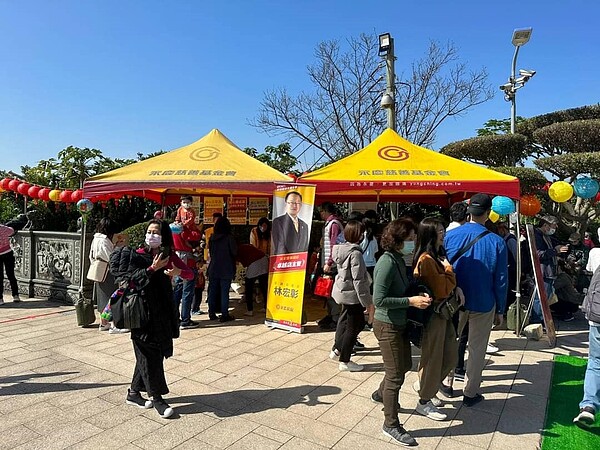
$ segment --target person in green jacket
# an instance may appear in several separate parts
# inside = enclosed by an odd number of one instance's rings
[[[398,403],[399,391],[404,381],[406,372],[410,371],[412,364],[410,342],[407,333],[407,310],[409,306],[424,309],[431,304],[432,299],[426,294],[409,297],[404,295],[409,283],[403,256],[405,254],[413,252],[417,226],[411,219],[398,219],[389,223],[384,230],[381,239],[381,246],[385,251],[376,264],[374,272],[373,297],[375,308],[373,331],[378,340],[383,360],[385,375],[377,391],[373,392],[371,399],[384,404],[384,418],[383,433],[403,445],[414,446],[418,443],[401,425],[398,416]]]

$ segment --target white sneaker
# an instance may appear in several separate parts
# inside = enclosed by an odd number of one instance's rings
[[[111,329],[111,325],[112,324],[108,323],[104,325],[103,324],[99,324],[99,331],[109,331]]]
[[[244,313],[244,316],[252,317],[254,315],[253,311],[246,311],[248,312]]]
[[[438,408],[444,405],[444,403],[439,397],[438,399],[437,395],[430,400],[433,405]],[[421,381],[417,380],[412,385],[414,391],[418,394],[419,392],[420,386],[420,382]]]
[[[351,361],[347,362],[349,363],[340,362],[338,367],[340,371],[358,372],[363,370],[364,366],[358,364]]]
[[[493,354],[498,352],[499,350],[499,348],[491,344],[489,344],[487,345],[486,354]]]
[[[422,415],[436,421],[442,421],[447,419],[447,415],[442,413],[433,405],[431,401],[430,401],[423,405],[419,402],[417,404],[416,411]]]
[[[20,295],[15,295],[11,298],[13,298],[13,302],[18,303],[16,302],[21,302],[21,300],[19,296]]]
[[[329,355],[329,358],[336,361],[339,361],[339,356],[340,356],[339,352],[335,349],[333,351],[332,349]]]
[[[122,329],[114,327],[113,327],[109,329],[109,334],[122,334],[130,332],[130,330],[128,329]]]

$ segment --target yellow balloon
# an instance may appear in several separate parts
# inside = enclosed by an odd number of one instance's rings
[[[53,202],[58,202],[59,200],[60,195],[61,191],[59,190],[55,190],[55,189],[50,191],[49,196],[50,200],[55,201]]]
[[[572,185],[564,181],[558,181],[554,183],[553,182],[548,191],[549,196],[554,202],[561,203],[565,202],[572,198],[574,191]]]
[[[489,219],[494,223],[498,221],[500,217],[500,215],[494,211],[490,211]]]

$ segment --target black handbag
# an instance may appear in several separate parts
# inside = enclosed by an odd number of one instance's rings
[[[133,282],[127,280],[122,282],[120,287],[112,295],[110,301],[114,325],[116,328],[131,329],[136,329],[143,328],[148,322],[148,308],[145,300],[143,296],[143,291],[138,291]]]
[[[445,299],[434,307],[434,311],[442,316],[445,320],[451,320],[455,314],[459,311],[461,305],[455,290],[453,290],[451,294]]]

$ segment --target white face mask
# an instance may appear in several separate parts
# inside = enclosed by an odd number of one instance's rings
[[[267,231],[268,228],[267,225],[264,225],[260,227],[260,229],[263,233]]]
[[[191,206],[191,204],[186,202],[184,202],[181,204],[184,209],[189,209]]]
[[[162,241],[162,239],[161,235],[149,233],[147,233],[145,239],[145,243],[151,248],[157,248],[161,245]]]
[[[554,228],[550,228],[546,234],[549,235],[553,235],[555,233],[556,229]]]
[[[415,242],[413,241],[404,241],[404,244],[402,250],[401,248],[401,253],[405,255],[408,255],[413,253],[415,248]]]

